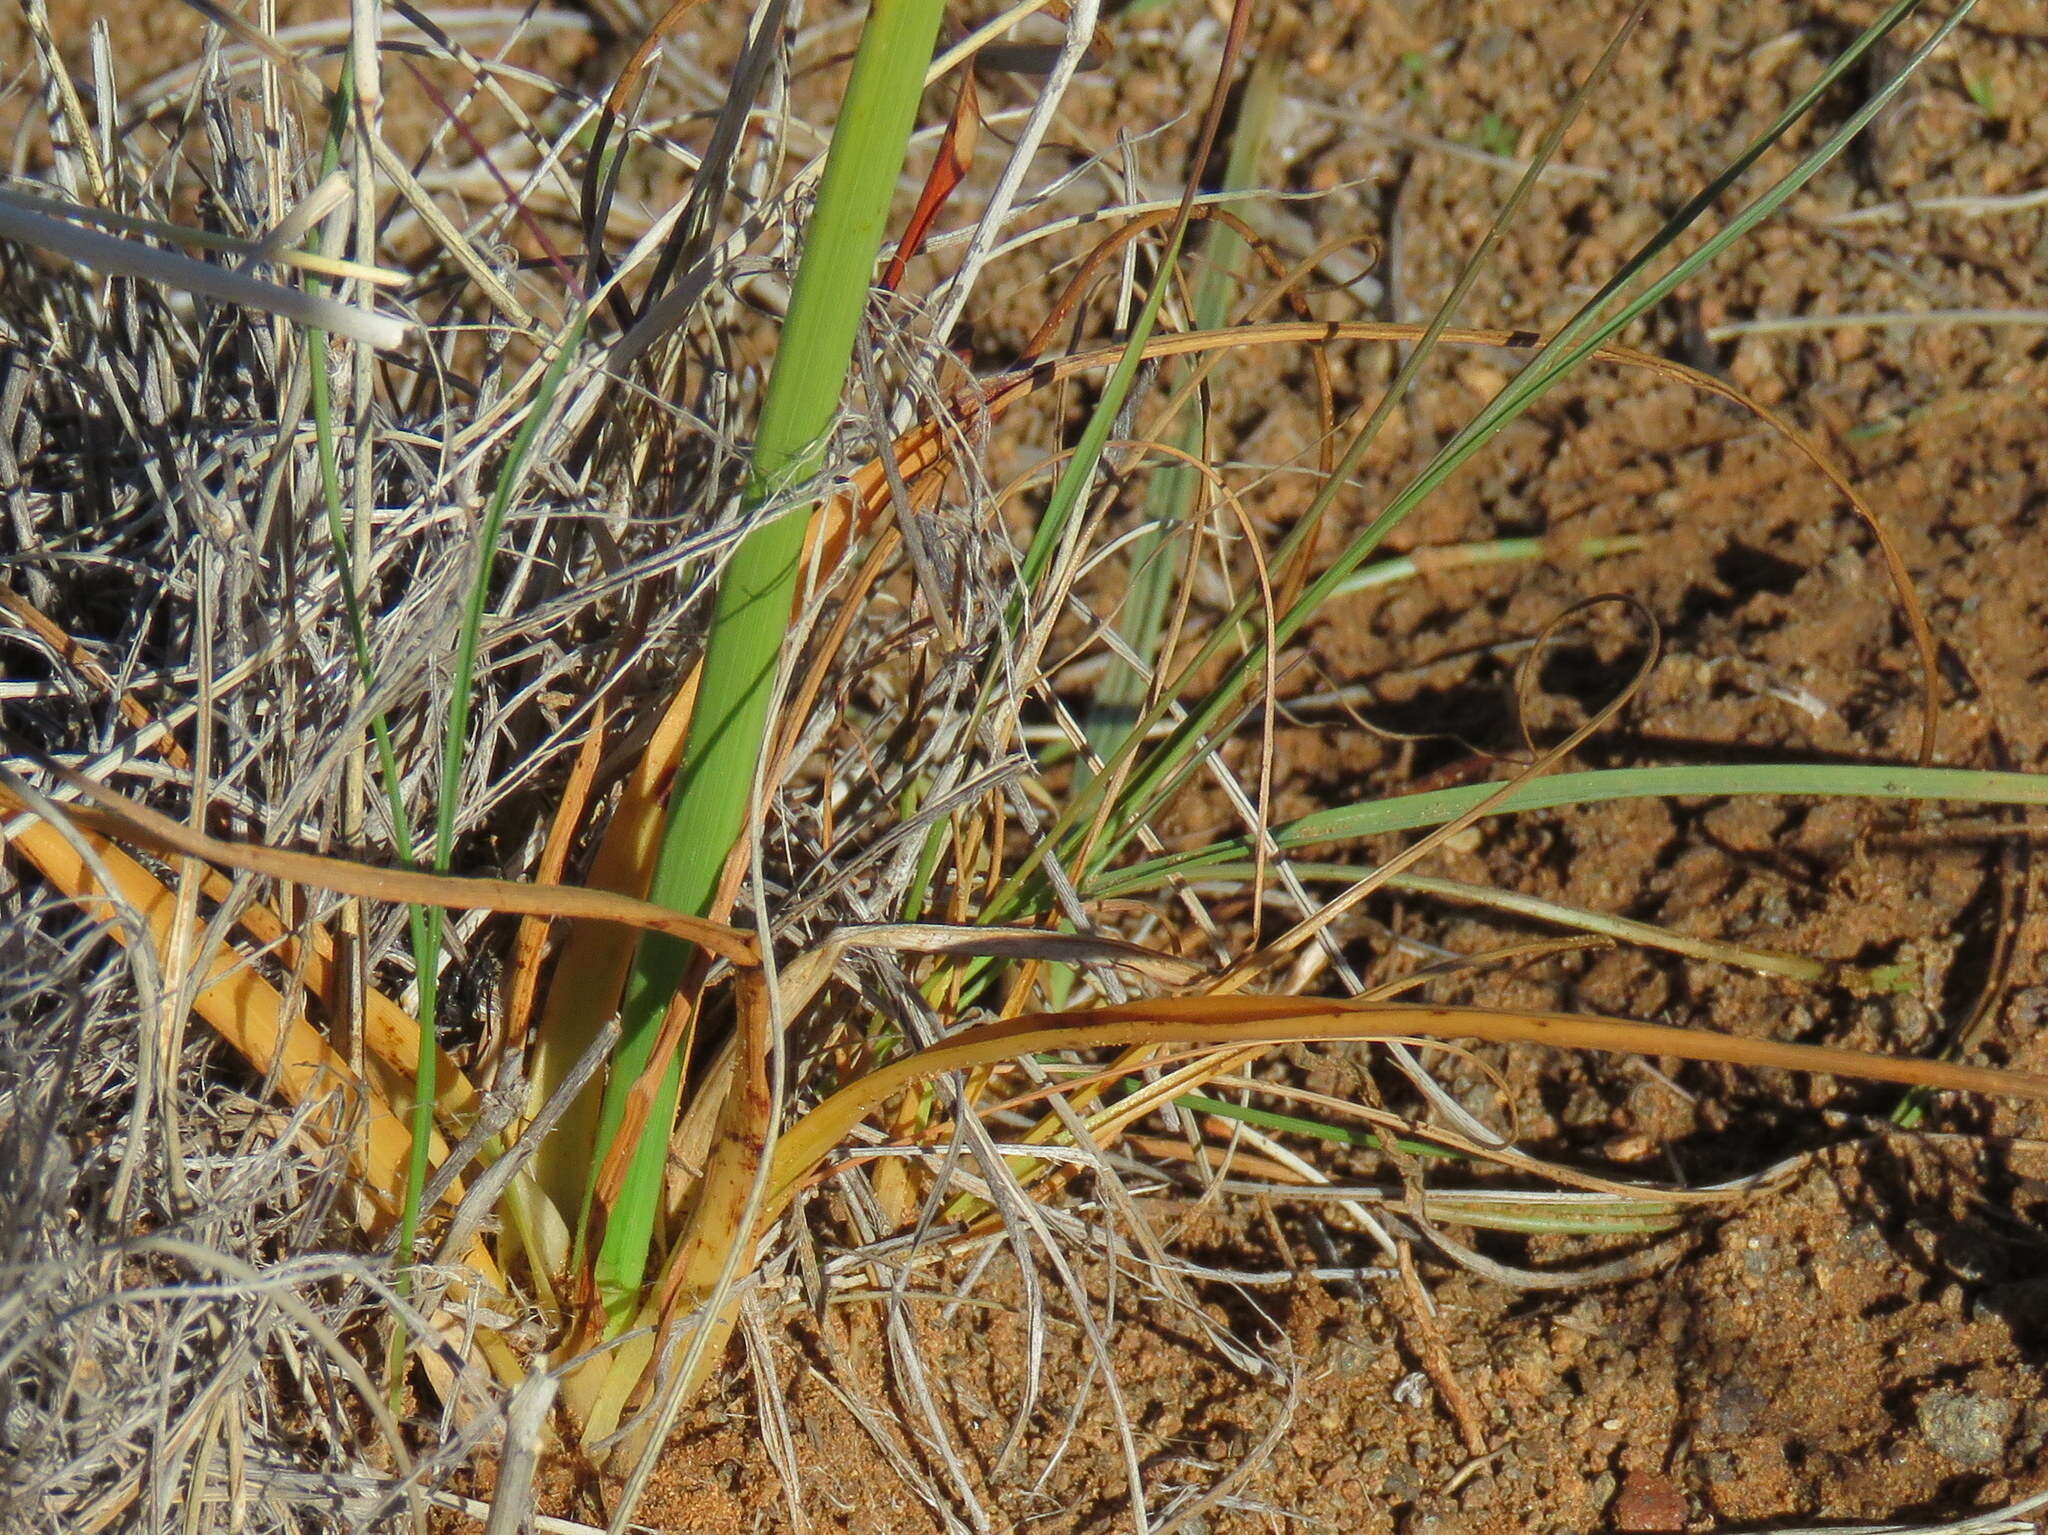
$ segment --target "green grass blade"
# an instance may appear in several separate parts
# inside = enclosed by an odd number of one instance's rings
[[[1385,888],[1430,896],[1460,904],[1478,906],[1626,943],[1734,966],[1810,984],[1834,984],[1869,992],[1896,992],[1906,987],[1907,979],[1897,965],[1867,969],[1801,955],[1685,935],[1647,923],[1496,887],[1403,872],[1381,876]],[[1334,882],[1349,885],[1378,874],[1373,867],[1360,864],[1290,860],[1290,871],[1305,884]],[[1205,865],[1200,882],[1237,889],[1253,875],[1257,866],[1243,861]]]
[[[1013,614],[1013,624],[1022,616],[1024,597],[1035,590],[1072,527],[1083,496],[1092,482],[1116,420],[1128,399],[1142,367],[1144,349],[1152,335],[1185,242],[1194,191],[1191,185],[1185,194],[1150,289],[1102,393],[1052,491],[1021,566],[1022,592]],[[1244,12],[1241,6],[1233,15],[1230,32],[1226,36],[1218,91],[1232,69],[1243,38]],[[1198,163],[1213,151],[1220,122],[1220,100],[1213,100],[1195,151]]]
[[[557,341],[557,348],[504,462],[499,467],[477,540],[476,562],[457,639],[456,659],[443,735],[440,784],[430,864],[435,872],[447,872],[451,867],[462,773],[467,752],[477,659],[496,555],[506,517],[521,484],[534,445],[585,329],[586,313],[580,306]],[[438,977],[445,913],[439,908],[415,909],[414,937],[420,1006],[420,1047],[417,1059],[412,1139],[400,1233],[400,1261],[409,1261],[426,1177],[433,1107],[438,1097]],[[490,1160],[503,1148],[494,1140],[484,1155]],[[517,1201],[507,1201],[507,1213],[519,1210]],[[412,862],[409,846],[402,856]]]
[[[1093,479],[1117,417],[1136,382],[1143,360],[1143,350],[1153,333],[1185,236],[1185,223],[1175,228],[1147,297],[1133,323],[1124,350],[1053,489],[1021,565],[1021,591],[1027,593],[1035,589],[1052,564],[1054,555],[1072,525],[1082,498]]]
[[[1465,1154],[1428,1141],[1392,1135],[1377,1129],[1344,1126],[1189,1092],[1174,1099],[1175,1106],[1198,1113],[1335,1144],[1372,1150],[1393,1150],[1402,1154],[1437,1160],[1466,1161]],[[1126,1086],[1134,1092],[1141,1084],[1133,1081]]]
[[[1374,562],[1337,584],[1332,596],[1349,595],[1414,579],[1425,566],[1435,572],[1521,562],[1539,562],[1555,554],[1588,562],[1642,551],[1649,542],[1643,535],[1625,534],[1589,537],[1559,549],[1551,540],[1541,537],[1508,538],[1434,547],[1419,556],[1402,556]]]
[[[742,514],[758,517],[818,472],[847,377],[879,247],[942,13],[939,0],[875,0],[864,29],[809,226],[760,420]],[[746,535],[720,580],[695,711],[650,890],[651,899],[686,913],[705,913],[748,817],[782,645],[788,629],[807,519],[808,505],[767,517]],[[631,1159],[620,1197],[608,1216],[596,1267],[600,1294],[615,1324],[630,1318],[645,1271],[679,1086],[680,1063],[671,1066]],[[646,1066],[663,1013],[692,959],[687,945],[652,938],[640,946],[621,1011],[624,1036],[600,1109],[600,1159],[618,1133],[627,1091]]]
[[[2048,805],[2048,775],[1957,768],[1791,763],[1762,765],[1691,765],[1590,771],[1550,775],[1521,782],[1487,816],[1639,798],[1718,798],[1742,796],[1799,796],[2014,805]],[[1496,782],[1362,802],[1312,813],[1271,831],[1282,850],[1431,827],[1455,820],[1501,788]],[[1253,855],[1248,839],[1231,839],[1098,875],[1087,882],[1083,892],[1095,899],[1150,890],[1175,877],[1202,877],[1210,866],[1244,861]]]

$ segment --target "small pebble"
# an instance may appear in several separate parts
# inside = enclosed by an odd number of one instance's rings
[[[1688,1514],[1687,1502],[1683,1492],[1669,1476],[1653,1471],[1629,1471],[1624,1476],[1618,1493],[1609,1509],[1614,1530],[1632,1535],[1667,1535],[1685,1530]]]
[[[2018,1412],[2010,1401],[1980,1393],[1941,1388],[1928,1394],[1916,1408],[1917,1425],[1936,1450],[1957,1464],[1975,1466],[1988,1464],[2000,1458]]]

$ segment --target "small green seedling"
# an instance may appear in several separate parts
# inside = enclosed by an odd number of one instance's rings
[[[1518,134],[1499,114],[1489,112],[1470,138],[1473,146],[1486,153],[1505,158],[1512,158],[1518,139]]]
[[[1437,60],[1432,52],[1410,51],[1400,55],[1399,62],[1401,73],[1401,93],[1406,100],[1419,104],[1430,95],[1427,78]]]

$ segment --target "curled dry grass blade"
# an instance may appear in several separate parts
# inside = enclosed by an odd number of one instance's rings
[[[821,1103],[780,1138],[765,1214],[776,1213],[843,1141],[853,1126],[896,1093],[934,1075],[1043,1051],[1150,1044],[1263,1045],[1309,1041],[1408,1038],[1483,1040],[1721,1062],[1842,1075],[2048,1101],[2048,1077],[2014,1071],[1712,1034],[1706,1031],[1569,1014],[1270,997],[1191,997],[1015,1017],[965,1030],[941,1043],[879,1068]]]

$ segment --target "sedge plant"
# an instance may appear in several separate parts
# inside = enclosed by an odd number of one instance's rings
[[[287,922],[284,899],[236,899],[232,876],[410,907],[418,1015],[381,987],[363,1001],[361,1116],[309,1120],[354,1170],[365,1228],[426,1264],[401,1303],[424,1378],[453,1405],[563,1377],[570,1431],[629,1473],[624,1520],[676,1413],[722,1364],[748,1279],[806,1194],[859,1153],[942,1152],[979,1175],[971,1197],[916,1168],[899,1180],[935,1243],[1026,1229],[1077,1161],[1112,1180],[1111,1144],[1182,1156],[1146,1124],[1224,1123],[1259,1142],[1273,1176],[1307,1177],[1288,1143],[1541,1172],[1455,1123],[1418,1125],[1248,1075],[1276,1042],[1474,1038],[1727,1061],[2044,1098],[2048,1083],[2019,1074],[1570,1015],[1266,994],[1285,963],[1341,913],[1386,886],[1809,982],[1884,991],[1905,978],[1732,943],[1680,940],[1639,923],[1435,878],[1414,867],[1428,840],[1379,865],[1305,850],[1631,797],[1786,795],[2009,805],[2048,804],[2040,776],[1917,765],[1794,763],[1562,771],[1330,807],[1272,826],[1246,801],[1243,834],[1170,849],[1160,812],[1265,707],[1282,651],[1341,595],[1413,579],[1422,562],[1383,555],[1384,540],[1505,427],[1587,367],[1628,368],[1730,397],[1728,386],[1615,344],[1619,335],[1805,185],[1889,99],[1895,80],[1723,222],[1708,214],[1916,4],[1897,0],[1562,328],[1546,337],[1459,327],[1456,310],[1565,130],[1561,119],[1452,294],[1426,326],[1304,320],[1225,326],[1228,263],[1197,285],[1194,332],[1161,329],[1194,194],[1168,223],[1135,324],[1107,344],[916,398],[920,407],[880,460],[845,471],[836,433],[941,15],[935,0],[879,0],[867,17],[818,178],[732,514],[681,556],[708,593],[699,663],[668,676],[622,767],[596,707],[582,718],[536,880],[464,876],[461,792],[493,738],[477,712],[523,623],[505,604],[543,562],[528,517],[576,467],[621,475],[659,455],[615,446],[657,413],[631,414],[617,350],[663,301],[619,321],[620,285],[656,258],[653,240],[592,283],[552,294],[552,322],[522,332],[518,385],[491,424],[490,476],[462,550],[445,694],[433,707],[393,684],[394,625],[377,623],[342,487],[342,436],[319,342],[309,389],[347,653],[390,824],[390,859],[326,856],[169,819],[69,767],[0,779],[8,810],[25,814],[12,852],[146,955],[175,942],[180,877],[221,912],[226,945],[197,967],[192,1009],[308,1115],[354,1063],[311,1019],[344,968],[322,925]],[[1135,540],[1133,596],[1104,686],[1077,712],[1049,679],[1048,652],[1083,610],[1112,442],[1155,364],[1185,368],[1154,432],[1164,464],[1141,520],[1159,530],[1188,519],[1196,483],[1230,503],[1185,404],[1188,379],[1232,350],[1406,346],[1393,386],[1348,429],[1304,517],[1261,561],[1274,574],[1182,635],[1168,539]],[[1013,550],[985,518],[973,551],[1001,580],[963,583],[963,658],[906,660],[901,636],[863,618],[900,601],[900,528],[973,480],[972,449],[1048,389],[1086,382],[1099,394]],[[1329,560],[1311,565],[1314,541],[1417,372],[1445,347],[1521,348],[1526,366]],[[506,993],[538,1090],[517,1092],[516,1051],[454,1059],[434,1007],[448,909],[525,918]],[[1263,949],[1199,961],[1166,950],[1158,910],[1274,877],[1343,891]],[[1709,1192],[1613,1185],[1594,1208],[1474,1184],[1447,1208],[1492,1229],[1665,1230]],[[675,263],[682,292],[712,290],[708,198]],[[1203,130],[1214,144],[1250,16],[1239,6]],[[115,681],[78,666],[139,731],[155,717]],[[1538,559],[1534,540],[1467,547],[1467,565]],[[431,760],[431,836],[410,832],[420,775],[407,750]],[[642,396],[685,376],[683,365],[643,346]],[[1764,412],[1762,419],[1871,516],[1820,453]],[[496,1110],[477,1059],[511,1073],[518,1112]],[[1258,133],[1246,130],[1229,183],[1249,178]],[[1061,727],[1051,749],[1026,731],[1034,709]],[[1967,3],[1932,31],[1915,66],[1961,22]],[[628,132],[595,175],[647,148]],[[562,126],[565,142],[593,143],[588,116]],[[523,1308],[540,1319],[538,1343],[508,1323]],[[473,250],[447,260],[482,290]],[[1151,927],[1116,926],[1143,899]]]
[[[878,0],[865,23],[813,210],[765,395],[739,515],[749,526],[720,575],[694,711],[649,888],[650,899],[691,915],[711,916],[721,877],[750,817],[811,505],[800,492],[824,464],[824,440],[836,419],[867,305],[873,268],[921,94],[923,75],[943,10],[936,0]],[[594,1264],[598,1290],[613,1327],[633,1315],[645,1271],[684,1063],[679,1055],[664,1068],[644,1128],[627,1148],[624,1182],[607,1210]],[[643,941],[630,973],[622,1011],[623,1038],[606,1090],[598,1129],[599,1156],[608,1155],[621,1129],[626,1095],[648,1066],[659,1024],[675,998],[691,959],[688,947],[660,938]]]

